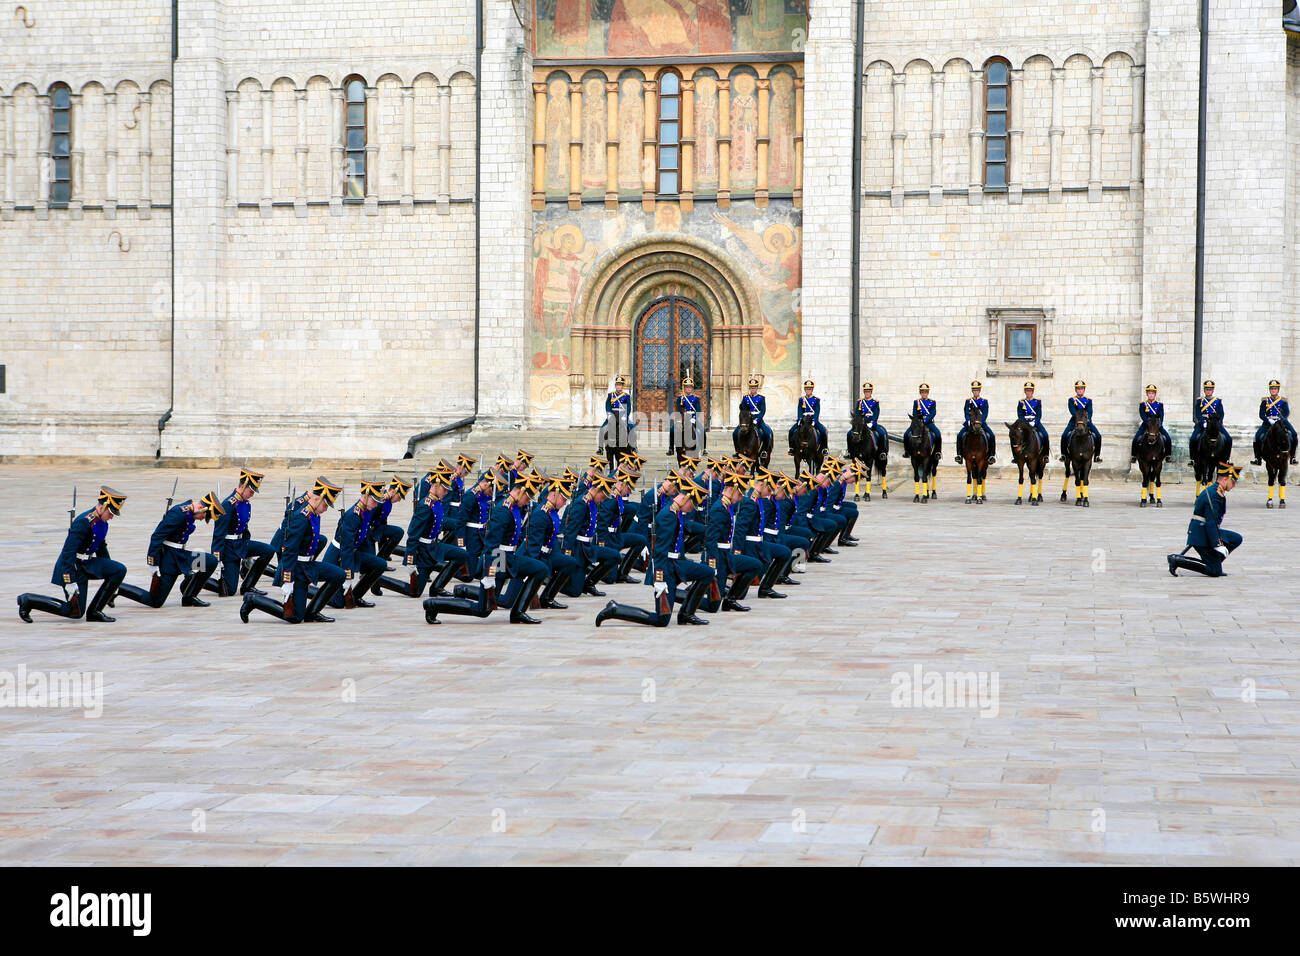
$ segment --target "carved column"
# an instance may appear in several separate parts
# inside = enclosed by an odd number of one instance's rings
[[[1008,187],[1008,202],[1014,204],[1022,203],[1023,191],[1021,153],[1023,134],[1023,69],[1011,69],[1010,74],[1010,96],[1007,163]]]
[[[694,91],[695,85],[693,79],[686,79],[681,82],[681,114],[679,142],[681,146],[681,179],[679,184],[681,209],[688,211],[693,208],[693,189],[695,132],[694,115]]]
[[[1051,72],[1052,90],[1052,115],[1049,133],[1049,202],[1059,202],[1063,199],[1061,170],[1062,164],[1063,114],[1063,93],[1065,74],[1064,68],[1053,68]]]
[[[932,92],[930,146],[931,172],[929,198],[929,205],[942,205],[943,182],[942,177],[944,129],[943,119],[944,91],[945,74],[940,71],[932,74]]]
[[[719,184],[717,196],[718,208],[729,208],[730,200],[730,148],[731,142],[730,109],[730,81],[721,77],[718,86],[718,118],[719,134],[717,139]]]
[[[140,178],[140,194],[137,206],[138,219],[152,219],[152,198],[151,165],[152,152],[151,143],[151,94],[146,91],[139,94],[139,127],[140,143],[139,156]]]
[[[226,178],[227,184],[225,204],[228,207],[237,206],[239,199],[239,94],[237,90],[226,92],[227,115],[226,154]]]
[[[904,73],[894,73],[892,80],[892,132],[891,136],[892,154],[892,165],[891,206],[903,206],[904,198],[904,146],[906,135],[904,128],[904,96],[906,77]]]
[[[401,215],[413,215],[415,155],[415,112],[414,108],[415,92],[413,87],[404,87],[402,91],[403,113],[403,140],[402,151],[403,161],[402,170],[403,186],[401,200]]]
[[[331,98],[332,131],[330,191],[329,202],[331,216],[340,216],[343,212],[343,196],[346,185],[345,159],[343,138],[345,134],[344,115],[344,92],[342,88],[332,88],[330,92]]]
[[[16,143],[15,128],[15,111],[12,94],[0,95],[0,119],[3,123],[4,134],[3,143],[3,197],[0,203],[0,220],[11,221],[14,217],[15,195]]]
[[[757,206],[764,207],[768,205],[769,187],[770,130],[769,125],[770,99],[770,78],[766,77],[757,80],[758,112],[758,125],[756,143],[757,172],[755,201]]]
[[[984,100],[983,85],[984,73],[980,70],[973,70],[970,77],[971,91],[971,109],[969,135],[970,140],[969,159],[969,174],[970,180],[968,198],[968,204],[982,204],[983,186],[983,146]]]
[[[380,106],[379,89],[369,85],[365,90],[367,99],[366,120],[366,185],[364,205],[366,215],[373,216],[378,215],[379,209],[378,203],[382,174],[379,145],[380,139],[379,122]]]
[[[802,208],[803,202],[803,160],[804,138],[803,132],[804,116],[804,80],[803,76],[797,76],[794,81],[795,97],[795,111],[793,145],[794,151],[794,183],[793,204],[795,208]]]
[[[606,179],[605,208],[610,209],[617,209],[619,190],[619,83],[607,81],[605,85],[607,118],[606,159]]]
[[[307,214],[307,188],[309,149],[307,134],[307,113],[308,93],[307,89],[296,89],[295,94],[296,120],[296,141],[295,150],[296,172],[296,186],[294,202],[295,217],[305,218]]]
[[[1131,71],[1131,116],[1130,131],[1131,143],[1130,166],[1130,199],[1134,198],[1133,192],[1142,188],[1143,176],[1142,160],[1143,156],[1144,114],[1144,66],[1132,66]]]
[[[533,176],[532,206],[533,210],[542,210],[545,204],[546,136],[547,84],[536,82],[532,84],[534,96]]]
[[[1104,67],[1094,67],[1090,69],[1091,89],[1089,140],[1089,164],[1088,197],[1090,202],[1100,201],[1102,190],[1102,154],[1104,75]]]
[[[83,200],[81,193],[84,188],[84,149],[80,143],[80,133],[85,124],[82,114],[83,102],[82,93],[72,92],[70,96],[69,123],[69,139],[70,147],[69,156],[70,196],[68,206],[70,218],[80,220],[83,216]]]
[[[644,101],[643,116],[643,164],[642,168],[643,190],[642,197],[643,209],[647,211],[653,210],[655,197],[657,190],[657,160],[655,154],[657,139],[655,126],[657,118],[657,83],[647,79],[643,84]]]
[[[105,218],[111,220],[116,218],[117,194],[118,121],[116,95],[115,91],[106,91],[104,99],[105,107],[105,131],[104,170],[105,179],[103,209]]]
[[[440,86],[439,91],[441,114],[439,128],[440,134],[439,147],[440,169],[440,190],[437,207],[440,214],[448,214],[450,210],[451,186],[451,105],[452,89],[449,84]]]
[[[568,206],[572,211],[581,207],[581,159],[583,135],[583,105],[582,84],[578,82],[569,82],[570,102],[569,159],[569,185]]]
[[[261,90],[261,163],[262,185],[259,208],[262,218],[270,217],[272,213],[273,187],[273,161],[274,153],[273,130],[273,103],[274,91],[269,88]]]
[[[36,97],[37,115],[36,186],[36,194],[34,203],[36,218],[40,220],[48,219],[50,184],[53,169],[50,148],[51,97],[47,94],[41,94]]]

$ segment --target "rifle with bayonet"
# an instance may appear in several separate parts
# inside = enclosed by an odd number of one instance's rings
[[[169,511],[173,504],[175,498],[175,494],[178,486],[179,477],[177,476],[174,482],[173,488],[164,508],[164,516]]]
[[[71,530],[75,520],[76,507],[77,489],[74,484],[74,490],[72,498],[72,506],[69,511],[69,530]]]

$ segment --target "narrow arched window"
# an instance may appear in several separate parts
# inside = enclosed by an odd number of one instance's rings
[[[675,71],[665,71],[659,77],[658,118],[657,177],[658,193],[662,195],[676,195],[679,191],[680,165],[680,130],[681,78]]]
[[[985,102],[984,185],[990,188],[1005,188],[1007,184],[1009,95],[1009,64],[1003,59],[993,59],[986,64]]]
[[[60,84],[51,87],[51,121],[49,203],[66,205],[71,199],[71,94],[68,85]]]
[[[345,107],[344,147],[345,151],[345,176],[344,199],[361,200],[366,197],[366,85],[362,78],[354,76],[344,81]]]

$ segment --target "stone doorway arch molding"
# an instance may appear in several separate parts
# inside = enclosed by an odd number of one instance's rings
[[[707,383],[712,425],[717,428],[734,418],[744,382],[762,363],[762,315],[755,292],[721,249],[691,236],[641,238],[620,244],[601,256],[575,302],[571,332],[570,392],[573,425],[593,425],[602,419],[605,396],[615,375],[621,372],[632,376],[635,325],[646,305],[657,298],[671,294],[689,299],[701,308],[710,333],[709,358],[712,379]]]

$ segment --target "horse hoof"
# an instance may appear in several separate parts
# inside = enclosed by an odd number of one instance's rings
[[[863,500],[868,502],[872,499],[869,493],[864,496]]]
[[[860,496],[856,494],[855,493],[853,501],[858,502],[862,500]]]
[[[1265,506],[1269,509],[1272,509],[1274,506],[1272,501],[1268,501]]]
[[[1083,502],[1083,507],[1087,508],[1090,507],[1090,500],[1088,499],[1084,499]]]
[[[1014,504],[1018,506],[1022,505],[1022,498],[1017,498],[1014,503]]]
[[[1040,496],[1039,498],[1031,498],[1030,501],[1031,506],[1035,506],[1039,505],[1042,500]]]
[[[1161,500],[1157,500],[1157,501],[1155,505],[1156,508],[1162,508],[1163,504]]]
[[[1067,500],[1067,496],[1064,490],[1061,494],[1059,501],[1064,502]]]
[[[1285,509],[1286,507],[1286,503],[1287,502],[1283,501],[1279,503],[1279,509]]]
[[[1147,502],[1145,499],[1141,499],[1143,500],[1140,500],[1140,507],[1143,508],[1147,507]]]
[[[969,504],[972,503],[972,498],[968,496],[968,497],[965,498],[965,503]]]
[[[921,501],[919,494],[918,495],[914,495],[913,502],[917,503]]]
[[[882,492],[881,495],[882,500],[887,498],[888,497],[887,492]]]
[[[979,503],[982,504],[986,503],[986,497],[984,496],[980,496],[979,499]]]

